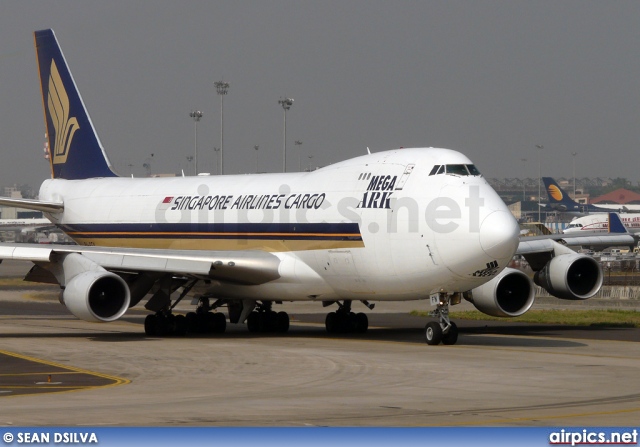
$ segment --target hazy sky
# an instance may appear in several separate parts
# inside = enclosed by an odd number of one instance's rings
[[[298,169],[297,140],[301,140],[301,165],[324,165],[366,153],[367,145],[373,151],[412,146],[445,147],[465,152],[487,177],[537,177],[539,152],[534,145],[542,143],[542,175],[572,177],[572,152],[576,152],[577,176],[626,177],[635,182],[640,179],[640,1],[378,1],[368,0],[224,1],[5,1],[0,2],[0,137],[0,186],[26,182],[36,186],[50,174],[43,156],[44,126],[32,31],[53,27],[100,137],[112,161],[120,174],[144,175],[143,164],[154,154],[151,164],[152,173],[191,171],[186,157],[194,153],[194,124],[188,113],[198,108],[205,114],[198,128],[200,171],[215,170],[213,147],[220,145],[220,102],[212,82],[223,79],[231,84],[224,103],[225,168],[227,173],[255,172],[257,144],[260,171],[278,172],[282,166],[283,112],[277,100],[288,95],[296,100],[287,115],[289,169]]]

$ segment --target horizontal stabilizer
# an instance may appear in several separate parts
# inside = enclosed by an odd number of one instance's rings
[[[10,207],[21,208],[50,213],[61,213],[64,209],[64,203],[42,201],[34,199],[22,199],[14,198],[0,197],[0,205]]]

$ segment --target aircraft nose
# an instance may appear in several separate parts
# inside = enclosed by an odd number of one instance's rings
[[[519,227],[515,219],[510,212],[504,211],[494,211],[485,218],[480,227],[480,244],[484,252],[491,257],[497,260],[511,259],[516,252],[519,242]]]

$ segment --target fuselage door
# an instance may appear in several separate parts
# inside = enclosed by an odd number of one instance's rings
[[[406,167],[403,174],[401,176],[396,185],[396,190],[402,190],[410,175],[413,171],[415,164],[410,164],[406,166]]]

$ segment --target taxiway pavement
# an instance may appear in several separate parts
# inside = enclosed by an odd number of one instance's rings
[[[371,329],[364,335],[328,336],[322,323],[326,310],[316,303],[286,304],[282,306],[292,317],[290,333],[282,335],[253,335],[243,326],[230,325],[224,335],[156,338],[144,336],[142,311],[132,310],[122,320],[107,324],[94,324],[77,320],[55,301],[54,289],[0,291],[0,348],[6,355],[0,358],[0,425],[29,426],[392,426],[636,426],[640,412],[640,329],[574,328],[525,324],[458,321],[461,336],[455,346],[427,346],[423,339],[424,318],[408,316],[408,309],[426,309],[426,303],[384,304],[369,313]],[[17,386],[48,387],[72,387],[34,394],[16,392]],[[24,377],[36,370],[45,375]],[[42,379],[51,374],[51,382]]]

